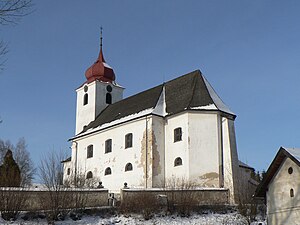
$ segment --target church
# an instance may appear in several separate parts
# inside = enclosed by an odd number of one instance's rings
[[[244,163],[241,167],[238,159],[234,123],[236,116],[222,101],[200,70],[196,70],[129,97],[123,98],[124,88],[116,82],[117,77],[112,67],[107,64],[104,58],[101,39],[100,50],[98,58],[85,72],[85,82],[77,89],[76,124],[76,134],[69,140],[73,143],[71,157],[64,161],[64,181],[83,173],[85,179],[93,179],[100,183],[111,192],[119,192],[126,182],[130,188],[148,188],[163,188],[169,178],[184,178],[195,183],[200,188],[225,188],[229,190],[232,202],[236,202],[241,171],[250,169]]]

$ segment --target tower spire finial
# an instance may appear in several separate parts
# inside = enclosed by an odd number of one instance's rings
[[[101,25],[100,30],[100,47],[102,50],[102,41],[103,37],[102,32],[103,28]]]

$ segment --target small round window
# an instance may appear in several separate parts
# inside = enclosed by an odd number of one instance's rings
[[[288,173],[291,174],[293,173],[293,168],[291,167],[288,168]]]
[[[108,92],[112,92],[112,88],[109,84],[106,88],[106,89]]]
[[[86,84],[84,87],[84,92],[87,92],[88,90],[88,86]]]

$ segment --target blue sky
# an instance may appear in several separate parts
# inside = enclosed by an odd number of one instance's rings
[[[129,96],[199,68],[222,99],[237,115],[235,125],[239,158],[259,170],[267,168],[280,146],[293,147],[300,147],[299,131],[300,121],[298,117],[300,109],[300,43],[300,2],[295,0],[286,1],[238,0],[223,1],[219,0],[200,1],[156,0],[150,1],[130,0],[126,1],[72,0],[35,1],[35,11],[26,17],[16,26],[0,26],[0,37],[10,45],[4,72],[0,73],[0,115],[3,122],[0,126],[0,138],[15,142],[21,137],[25,137],[32,159],[37,164],[42,154],[51,150],[69,150],[70,143],[66,141],[75,133],[75,89],[85,81],[84,72],[94,61],[98,55],[100,26],[103,26],[103,46],[105,59],[114,69],[118,83],[125,87],[125,96]]]

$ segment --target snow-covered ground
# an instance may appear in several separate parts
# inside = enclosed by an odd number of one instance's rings
[[[58,221],[54,223],[57,225],[74,225],[78,224],[87,225],[180,225],[184,224],[193,225],[240,225],[247,224],[245,219],[240,214],[236,213],[220,214],[208,213],[206,214],[195,214],[189,217],[165,216],[156,216],[149,220],[145,220],[140,216],[127,216],[121,215],[117,216],[113,216],[109,218],[102,218],[98,216],[84,216],[81,220],[75,221],[68,219],[62,221]],[[14,221],[9,222],[5,221],[0,218],[0,224],[25,225],[37,225],[35,224],[48,225],[47,220],[43,219],[29,221],[25,221],[21,219]],[[260,223],[252,223],[256,225]],[[264,225],[264,223],[261,224]]]

